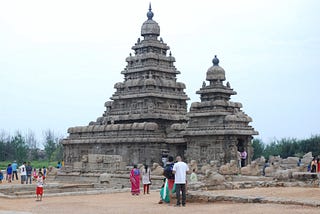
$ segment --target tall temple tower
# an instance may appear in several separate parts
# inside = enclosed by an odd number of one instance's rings
[[[224,86],[225,76],[225,70],[219,66],[219,59],[216,57],[212,60],[213,64],[208,70],[206,74],[206,80],[209,81],[209,85],[204,81],[201,88],[196,93],[200,95],[201,102],[196,102],[192,103],[189,114],[190,119],[188,125],[183,133],[184,137],[187,142],[187,147],[186,156],[191,158],[199,163],[207,163],[209,159],[217,161],[218,165],[223,164],[232,160],[237,160],[237,151],[241,152],[245,149],[249,157],[253,156],[251,143],[252,135],[256,135],[259,133],[247,124],[253,120],[241,110],[242,104],[238,102],[234,102],[230,101],[231,95],[236,95],[236,92],[230,87],[230,83],[228,81]],[[250,157],[246,160],[250,162]]]
[[[68,128],[69,137],[63,140],[64,150],[64,156],[66,164],[80,161],[83,155],[92,154],[121,155],[124,161],[129,164],[136,163],[147,163],[160,162],[162,157],[167,155],[169,152],[173,154],[183,154],[186,146],[183,138],[179,137],[177,130],[184,128],[187,121],[187,103],[188,97],[184,92],[185,84],[178,82],[176,76],[181,73],[174,66],[175,59],[168,50],[170,49],[160,36],[160,28],[157,22],[152,19],[154,15],[150,4],[146,19],[141,28],[141,33],[142,39],[139,38],[133,47],[134,53],[129,55],[126,59],[127,65],[121,73],[124,75],[124,81],[114,84],[116,91],[111,98],[112,101],[105,102],[106,111],[95,122],[91,122],[88,126]]]
[[[124,82],[120,82],[115,84],[116,91],[111,98],[113,101],[106,103],[107,110],[103,116],[98,122],[100,124],[121,124],[137,122],[154,122],[163,128],[177,122],[186,122],[187,102],[188,98],[184,91],[186,85],[176,81],[176,75],[181,73],[174,66],[175,59],[172,55],[167,53],[170,48],[167,44],[163,42],[162,38],[158,39],[160,35],[160,28],[157,22],[152,19],[154,14],[151,10],[151,4],[147,15],[148,19],[142,24],[141,31],[142,40],[138,39],[137,43],[132,47],[134,54],[126,58],[127,65],[125,69],[121,72],[124,76]]]

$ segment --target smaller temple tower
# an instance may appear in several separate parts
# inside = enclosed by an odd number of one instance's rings
[[[199,164],[208,162],[208,160],[213,160],[217,161],[218,165],[224,164],[232,160],[237,160],[237,151],[241,151],[246,150],[248,154],[248,158],[252,156],[252,147],[251,145],[252,135],[258,135],[258,132],[248,125],[253,120],[241,110],[242,104],[238,102],[234,102],[230,101],[231,95],[236,95],[236,93],[231,87],[229,81],[224,86],[225,76],[225,72],[223,68],[219,66],[219,59],[216,57],[212,60],[213,64],[208,70],[206,74],[206,80],[210,83],[208,84],[204,81],[201,88],[195,93],[200,94],[201,102],[192,102],[188,115],[189,117],[189,122],[183,134],[187,142],[187,146],[186,157],[196,160]]]

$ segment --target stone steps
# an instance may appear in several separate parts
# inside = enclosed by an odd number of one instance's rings
[[[49,195],[55,194],[72,193],[85,192],[95,190],[101,190],[101,188],[97,188],[92,184],[49,184],[44,186],[44,194]],[[9,197],[7,198],[16,197],[24,197],[33,196],[35,195],[36,185],[32,184],[33,185],[10,185],[2,186],[0,190],[0,197]]]

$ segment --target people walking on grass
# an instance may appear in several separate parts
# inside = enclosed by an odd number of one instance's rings
[[[36,175],[36,181],[37,185],[36,190],[36,195],[37,197],[36,201],[42,201],[43,191],[43,187],[45,178],[42,173],[43,172],[39,172],[38,175],[37,177]]]
[[[6,173],[6,180],[10,183],[11,183],[12,177],[12,171],[13,173],[11,164],[8,164],[6,171],[7,175]]]
[[[140,193],[140,171],[137,167],[137,165],[134,165],[134,166],[130,173],[131,190],[132,195],[139,195]]]
[[[150,169],[146,163],[144,166],[144,169],[142,173],[142,181],[143,185],[144,193],[145,195],[146,193],[149,194],[149,190],[151,182],[151,173]]]
[[[18,168],[18,164],[17,163],[15,159],[11,165],[12,167],[12,181],[14,181],[14,175],[16,178],[16,180],[20,180],[18,178],[18,173],[17,172]]]
[[[177,156],[176,161],[178,161],[174,164],[173,169],[173,173],[175,176],[175,183],[176,187],[175,192],[176,190],[176,195],[177,201],[176,206],[180,206],[182,201],[182,206],[185,206],[186,204],[186,174],[189,170],[189,169],[188,165],[184,162],[183,162],[181,157],[179,156]],[[182,198],[180,198],[180,191],[182,195]]]
[[[26,165],[25,167],[26,162],[22,162],[24,163],[19,167],[20,170],[21,184],[25,184],[27,176],[26,169]]]
[[[26,184],[28,184],[28,180],[31,185],[32,183],[32,167],[29,161],[26,167],[26,177],[27,175],[26,180]]]

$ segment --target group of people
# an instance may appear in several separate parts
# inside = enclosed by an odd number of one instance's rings
[[[32,184],[32,181],[35,180],[35,177],[38,176],[37,169],[32,167],[30,162],[26,163],[27,162],[23,162],[23,164],[18,167],[18,165],[16,161],[13,161],[13,163],[8,165],[6,169],[6,181],[10,183],[16,179],[17,180],[19,180],[18,175],[18,171],[20,175],[20,180],[21,184]],[[40,172],[45,176],[46,176],[47,170],[45,166],[44,167],[39,169],[38,172]],[[4,177],[2,173],[2,180],[3,178]]]
[[[177,202],[175,206],[186,206],[186,195],[187,173],[189,172],[189,168],[187,164],[183,162],[181,157],[179,156],[176,157],[176,162],[174,162],[174,158],[170,155],[165,165],[163,174],[165,178],[164,177],[164,182],[162,186],[160,191],[160,195],[161,199],[159,203],[164,203],[162,202],[170,203],[172,194],[176,193]],[[132,195],[140,195],[140,179],[142,180],[143,186],[144,194],[149,194],[149,191],[151,183],[151,172],[150,168],[145,164],[141,173],[136,164],[130,172],[131,192]],[[198,180],[196,175],[194,170],[189,179]]]
[[[37,185],[36,189],[36,193],[37,201],[42,201],[43,189],[44,182],[47,172],[47,171],[46,167],[40,168],[39,169],[37,173],[37,169],[32,167],[30,162],[26,163],[25,161],[21,166],[18,167],[18,165],[16,161],[12,161],[14,162],[12,164],[8,164],[6,171],[6,176],[5,176],[8,183],[10,183],[15,180],[19,180],[18,175],[19,171],[21,184],[32,184],[32,181],[35,181]],[[0,184],[4,178],[3,172],[0,169]]]
[[[143,185],[144,194],[149,194],[151,182],[151,171],[147,164],[145,164],[141,174],[136,164],[135,166],[134,164],[133,168],[130,173],[131,191],[132,195],[139,195],[140,193],[140,178],[141,178]]]

